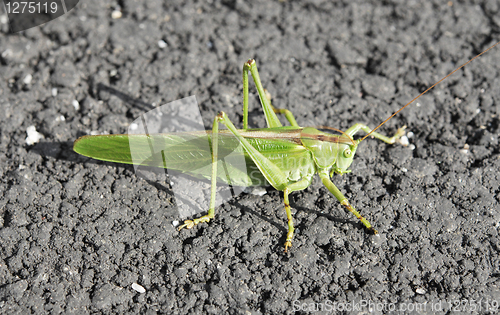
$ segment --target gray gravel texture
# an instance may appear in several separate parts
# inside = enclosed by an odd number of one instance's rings
[[[122,1],[83,1],[68,14],[49,23],[18,34],[8,34],[6,23],[0,26],[0,313],[105,314],[283,314],[322,313],[359,314],[372,310],[372,314],[455,314],[457,310],[467,313],[493,314],[500,301],[500,156],[498,140],[500,132],[500,47],[492,50],[435,88],[379,130],[388,135],[407,124],[412,148],[369,140],[361,143],[349,174],[332,180],[381,233],[377,236],[370,235],[316,179],[307,190],[293,193],[291,199],[297,232],[290,252],[282,251],[287,225],[281,193],[270,189],[264,197],[244,193],[217,209],[214,221],[179,233],[171,223],[175,218],[172,194],[165,182],[147,181],[135,175],[132,166],[95,161],[73,153],[72,141],[93,131],[100,133],[124,133],[130,123],[151,107],[194,94],[198,98],[208,127],[219,110],[227,112],[231,120],[241,126],[241,71],[244,60],[256,58],[264,86],[272,93],[274,105],[292,110],[300,125],[324,125],[345,129],[357,122],[375,125],[459,65],[500,39],[500,5],[498,1],[254,1]],[[252,87],[250,125],[264,128],[265,121]],[[31,147],[25,142],[27,127],[34,126],[45,138]],[[120,19],[110,18],[116,8],[124,13]],[[145,293],[138,292],[134,282],[145,288]],[[167,47],[159,47],[158,40],[166,41]]]

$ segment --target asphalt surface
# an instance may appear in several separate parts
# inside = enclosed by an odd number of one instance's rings
[[[179,233],[172,223],[179,218],[170,184],[138,177],[131,166],[87,159],[72,152],[72,141],[85,134],[125,133],[130,123],[155,106],[195,94],[207,128],[220,110],[227,112],[231,120],[241,127],[242,65],[249,58],[256,58],[264,86],[272,93],[274,106],[290,108],[301,126],[330,126],[344,130],[358,121],[374,127],[434,82],[500,39],[500,4],[496,1],[447,2],[395,1],[258,1],[168,1],[83,2],[61,18],[21,33],[9,34],[7,23],[0,24],[0,295],[0,314],[162,313],[167,314],[300,314],[304,313],[375,314],[496,314],[500,304],[500,156],[498,139],[500,132],[500,48],[495,48],[451,77],[379,129],[389,135],[404,124],[412,135],[408,148],[369,139],[360,144],[350,173],[332,180],[379,232],[378,236],[370,235],[316,179],[307,190],[291,194],[296,229],[292,250],[284,254],[286,223],[282,193],[268,189],[267,195],[242,194],[218,208],[214,221]],[[252,127],[266,127],[253,87],[249,121]],[[30,146],[26,141],[28,127],[33,126],[44,138]]]

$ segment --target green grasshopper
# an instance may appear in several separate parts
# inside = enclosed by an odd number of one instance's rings
[[[404,127],[400,129],[390,138],[375,131],[406,107],[435,86],[473,60],[499,44],[500,41],[452,72],[420,94],[372,130],[365,125],[357,123],[344,132],[333,128],[319,128],[337,130],[340,135],[326,133],[310,127],[300,127],[289,110],[276,108],[271,105],[270,97],[261,82],[255,61],[251,59],[244,63],[243,70],[243,129],[237,129],[223,111],[214,118],[212,131],[174,133],[170,134],[114,135],[86,136],[76,139],[73,150],[82,155],[100,160],[130,164],[134,163],[129,147],[134,143],[135,148],[143,146],[145,155],[152,142],[163,150],[160,158],[153,158],[143,163],[145,165],[172,169],[196,176],[211,178],[211,190],[209,210],[207,214],[192,220],[187,220],[178,229],[190,229],[203,222],[209,222],[215,216],[216,192],[217,180],[235,185],[254,186],[266,184],[273,186],[276,190],[283,191],[285,210],[288,221],[288,230],[284,246],[286,251],[291,247],[294,233],[294,226],[289,199],[289,193],[305,189],[311,184],[314,174],[318,174],[323,184],[337,199],[343,206],[358,218],[368,231],[374,234],[378,233],[366,219],[351,205],[347,199],[331,180],[333,174],[342,175],[351,172],[350,167],[359,144],[370,135],[388,144],[394,144],[404,133]],[[248,129],[249,72],[254,80],[267,123],[267,129]],[[237,176],[227,176],[227,166],[224,164],[225,172],[218,170],[219,154],[224,150],[234,150],[236,141],[242,148],[240,153],[244,155],[248,170],[247,174],[239,172]],[[179,161],[176,152],[189,152],[195,163],[211,163],[211,174],[199,174],[186,168],[186,160]],[[208,140],[211,145],[211,152],[203,151],[196,144],[197,139]],[[284,114],[291,126],[282,126],[276,114]],[[353,136],[360,131],[364,131],[366,135],[362,139],[354,140]],[[183,140],[191,140],[191,146],[177,145]],[[219,124],[223,124],[228,130],[219,130]]]

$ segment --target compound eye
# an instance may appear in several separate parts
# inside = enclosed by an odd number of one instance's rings
[[[344,150],[343,154],[345,158],[350,158],[352,155],[352,151],[348,148]]]

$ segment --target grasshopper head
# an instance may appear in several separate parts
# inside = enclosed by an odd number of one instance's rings
[[[327,134],[310,127],[305,127],[301,133],[301,140],[303,145],[312,152],[317,167],[322,168],[331,168],[331,176],[334,172],[340,175],[351,172],[348,168],[349,168],[353,160],[359,141],[360,140],[354,140],[348,135],[339,130],[333,129],[344,134],[341,136]]]
[[[338,156],[336,162],[333,166],[332,171],[340,175],[351,172],[351,170],[348,170],[353,161],[354,156],[358,145],[358,141],[355,141],[355,144],[343,144],[339,146]]]

